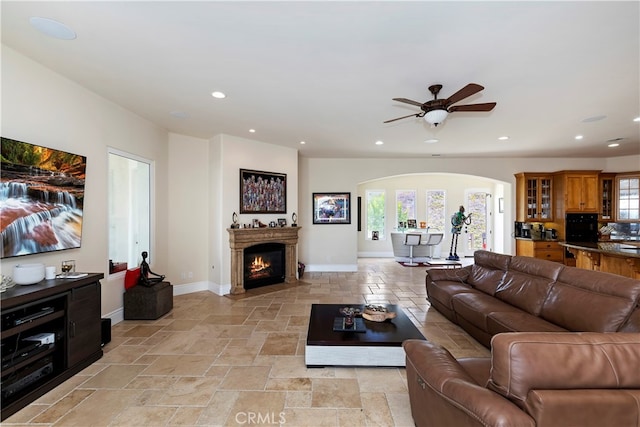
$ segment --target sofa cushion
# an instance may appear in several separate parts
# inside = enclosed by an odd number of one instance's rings
[[[533,390],[590,389],[611,389],[640,388],[640,334],[615,333],[611,334],[583,333],[553,333],[523,332],[521,333],[507,333],[495,335],[492,340],[492,366],[488,387],[509,399],[519,406],[524,408],[528,393]]]
[[[498,287],[501,283],[504,275],[508,268],[510,262],[511,256],[487,251],[476,251],[474,254],[474,263],[471,267],[471,271],[467,280],[469,284],[489,295],[493,295]]]
[[[615,332],[628,320],[637,304],[640,297],[640,281],[608,273],[591,271],[573,267],[565,267],[559,276],[542,308],[540,315],[546,320],[573,331]],[[588,306],[588,314],[584,311]]]
[[[463,292],[480,293],[480,291],[473,289],[471,286],[461,282],[445,281],[431,281],[427,288],[427,292],[430,301],[436,300],[448,308],[453,310],[453,306],[451,300],[453,296]]]
[[[545,300],[553,283],[564,266],[558,263],[529,257],[515,256],[511,261],[502,283],[500,284],[495,293],[496,297],[529,313],[538,316]]]
[[[509,312],[520,312],[520,310],[508,304],[486,294],[477,292],[479,293],[465,293],[454,295],[452,299],[452,305],[457,317],[461,317],[478,328],[486,332],[488,331],[487,318],[490,313],[498,311]]]
[[[500,333],[511,332],[566,332],[567,330],[563,328],[538,317],[527,313],[523,311],[518,312],[494,312],[489,315],[487,322],[488,332],[493,335]]]

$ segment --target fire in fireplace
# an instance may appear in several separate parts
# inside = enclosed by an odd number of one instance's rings
[[[285,245],[278,243],[266,243],[252,246],[244,249],[244,286],[246,290],[278,283],[283,283],[285,280]]]

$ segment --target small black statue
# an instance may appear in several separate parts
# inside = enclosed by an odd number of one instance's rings
[[[141,255],[142,255],[142,261],[140,265],[140,271],[139,284],[145,286],[150,287],[154,285],[163,281],[165,277],[164,275],[159,275],[151,271],[149,265],[146,260],[148,253],[144,250]],[[156,277],[149,277],[150,274]]]

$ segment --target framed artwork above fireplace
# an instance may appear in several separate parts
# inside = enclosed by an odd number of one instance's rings
[[[287,198],[286,189],[286,174],[252,170],[240,169],[240,214],[255,213],[286,213],[286,202]]]

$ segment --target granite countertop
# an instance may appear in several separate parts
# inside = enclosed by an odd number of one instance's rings
[[[570,248],[587,251],[630,258],[640,258],[640,245],[636,242],[633,244],[612,242],[608,241],[609,242],[600,242],[596,243],[590,242],[560,242],[560,245]]]

